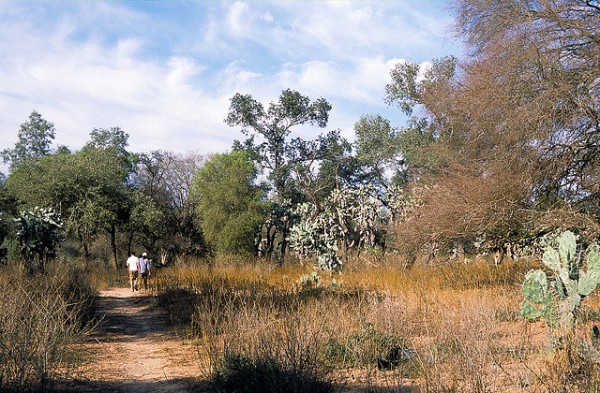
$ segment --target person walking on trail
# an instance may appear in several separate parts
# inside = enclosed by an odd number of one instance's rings
[[[143,286],[146,291],[148,290],[148,277],[150,276],[151,272],[151,265],[150,261],[147,257],[147,253],[143,252],[141,258],[138,259],[138,267],[139,277],[141,278]]]
[[[138,290],[138,282],[137,284],[138,276],[138,259],[135,254],[135,253],[132,252],[131,256],[127,259],[126,263],[128,268],[130,281],[131,290],[134,291]]]

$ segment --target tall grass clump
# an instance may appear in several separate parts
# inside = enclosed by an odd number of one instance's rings
[[[89,332],[94,305],[94,291],[84,273],[79,269],[63,266],[50,268],[47,275],[30,276],[19,266],[0,268],[0,391],[31,392],[46,390],[51,388],[52,382],[67,377],[74,368],[77,358],[75,346],[84,334]]]

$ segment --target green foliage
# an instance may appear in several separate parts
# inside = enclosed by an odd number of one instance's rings
[[[356,158],[364,173],[361,175],[370,182],[383,185],[389,184],[386,178],[386,171],[390,170],[394,172],[394,177],[399,179],[400,175],[402,162],[400,154],[400,135],[397,129],[393,128],[388,120],[379,115],[368,115],[361,118],[354,127],[356,137],[354,144],[356,152]]]
[[[130,190],[126,182],[129,171],[122,160],[113,149],[86,149],[74,154],[56,154],[45,156],[34,166],[20,166],[9,177],[6,185],[8,193],[18,200],[22,206],[31,207],[38,205],[51,207],[60,212],[65,219],[65,228],[69,234],[75,234],[80,240],[86,257],[89,253],[88,247],[100,231],[113,231],[115,226],[128,218],[130,207]]]
[[[412,178],[417,178],[420,173],[439,173],[448,163],[440,152],[436,150],[435,145],[436,141],[433,128],[431,127],[426,119],[417,119],[413,118],[408,121],[407,127],[402,128],[398,136],[398,142],[401,153],[408,171]]]
[[[352,148],[351,144],[341,136],[341,130],[334,130],[319,136],[315,139],[306,141],[300,138],[295,138],[290,141],[286,149],[285,156],[291,171],[292,180],[289,184],[289,193],[287,197],[295,202],[310,201],[315,204],[321,203],[334,189],[346,184],[353,184],[364,180],[365,175],[358,172],[360,168],[359,162],[356,158],[350,155]]]
[[[263,190],[254,184],[257,174],[254,164],[248,160],[246,153],[237,151],[230,153],[214,155],[198,172],[194,179],[193,188],[194,192],[200,196],[200,202],[196,211],[202,220],[202,228],[207,240],[215,249],[218,253],[247,254],[256,254],[256,247],[255,241],[259,228],[264,219],[263,214],[263,202],[265,195]]]
[[[298,393],[327,393],[335,391],[333,385],[329,382],[324,380],[311,369],[290,367],[280,359],[265,356],[253,358],[236,353],[226,353],[220,361],[212,374],[213,391],[223,393],[283,392]]]
[[[291,148],[288,139],[292,127],[304,124],[308,124],[324,128],[327,124],[331,106],[325,99],[320,98],[311,103],[309,98],[296,91],[285,89],[281,94],[277,103],[271,102],[266,110],[263,105],[251,96],[238,93],[232,97],[228,114],[224,122],[231,126],[242,126],[241,132],[249,137],[243,143],[236,141],[233,149],[246,151],[251,159],[258,164],[261,169],[269,169],[268,177],[273,183],[275,191],[280,200],[289,196],[290,174],[298,160],[290,160],[286,157],[286,153],[293,153],[295,149]],[[309,160],[315,158],[303,156],[301,160]],[[260,142],[255,140],[256,135],[260,137]]]
[[[553,330],[565,329],[568,334],[575,329],[577,313],[583,299],[593,293],[600,282],[600,256],[597,245],[589,247],[586,252],[578,252],[577,247],[576,237],[571,231],[566,231],[558,239],[558,249],[548,247],[543,256],[543,262],[552,272],[552,277],[548,278],[545,272],[539,269],[528,272],[522,287],[525,299],[521,306],[521,314],[528,319],[544,318],[548,326]],[[584,265],[588,268],[583,270]]]
[[[13,149],[6,149],[2,151],[2,156],[5,163],[9,162],[11,171],[16,169],[20,165],[24,163],[34,163],[40,158],[49,154],[51,142],[55,136],[54,124],[47,121],[35,110],[29,116],[29,120],[21,125],[18,134],[18,140]]]
[[[21,252],[31,273],[36,269],[36,262],[43,271],[45,271],[45,264],[48,258],[52,257],[61,239],[61,235],[59,231],[62,226],[60,215],[50,208],[42,208],[36,207],[30,211],[22,211],[15,220],[18,224],[17,236],[21,247]]]
[[[130,155],[126,148],[128,144],[129,135],[119,127],[113,127],[109,129],[104,129],[94,128],[90,133],[90,140],[85,144],[84,150],[89,149],[109,149],[113,150],[121,157],[127,157]]]

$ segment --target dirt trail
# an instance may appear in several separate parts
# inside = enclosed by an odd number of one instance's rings
[[[167,324],[166,316],[161,308],[155,305],[153,297],[139,292],[132,293],[128,288],[114,288],[100,293],[98,301],[98,315],[103,318],[97,331],[86,346],[92,354],[92,360],[82,371],[81,379],[74,387],[74,391],[95,393],[121,392],[125,393],[148,392],[166,393],[186,391],[188,387],[200,373],[196,359],[196,353],[192,345],[175,336]]]

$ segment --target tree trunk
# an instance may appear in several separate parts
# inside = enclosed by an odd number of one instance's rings
[[[110,230],[110,237],[113,259],[113,267],[115,271],[118,270],[118,259],[117,255],[116,236],[116,229],[114,224],[112,224]]]
[[[82,233],[80,233],[80,240],[82,245],[84,257],[85,262],[89,262],[90,258],[90,256],[88,236]]]
[[[131,255],[132,251],[132,247],[134,236],[134,232],[133,230],[129,232],[127,248],[127,255]]]

